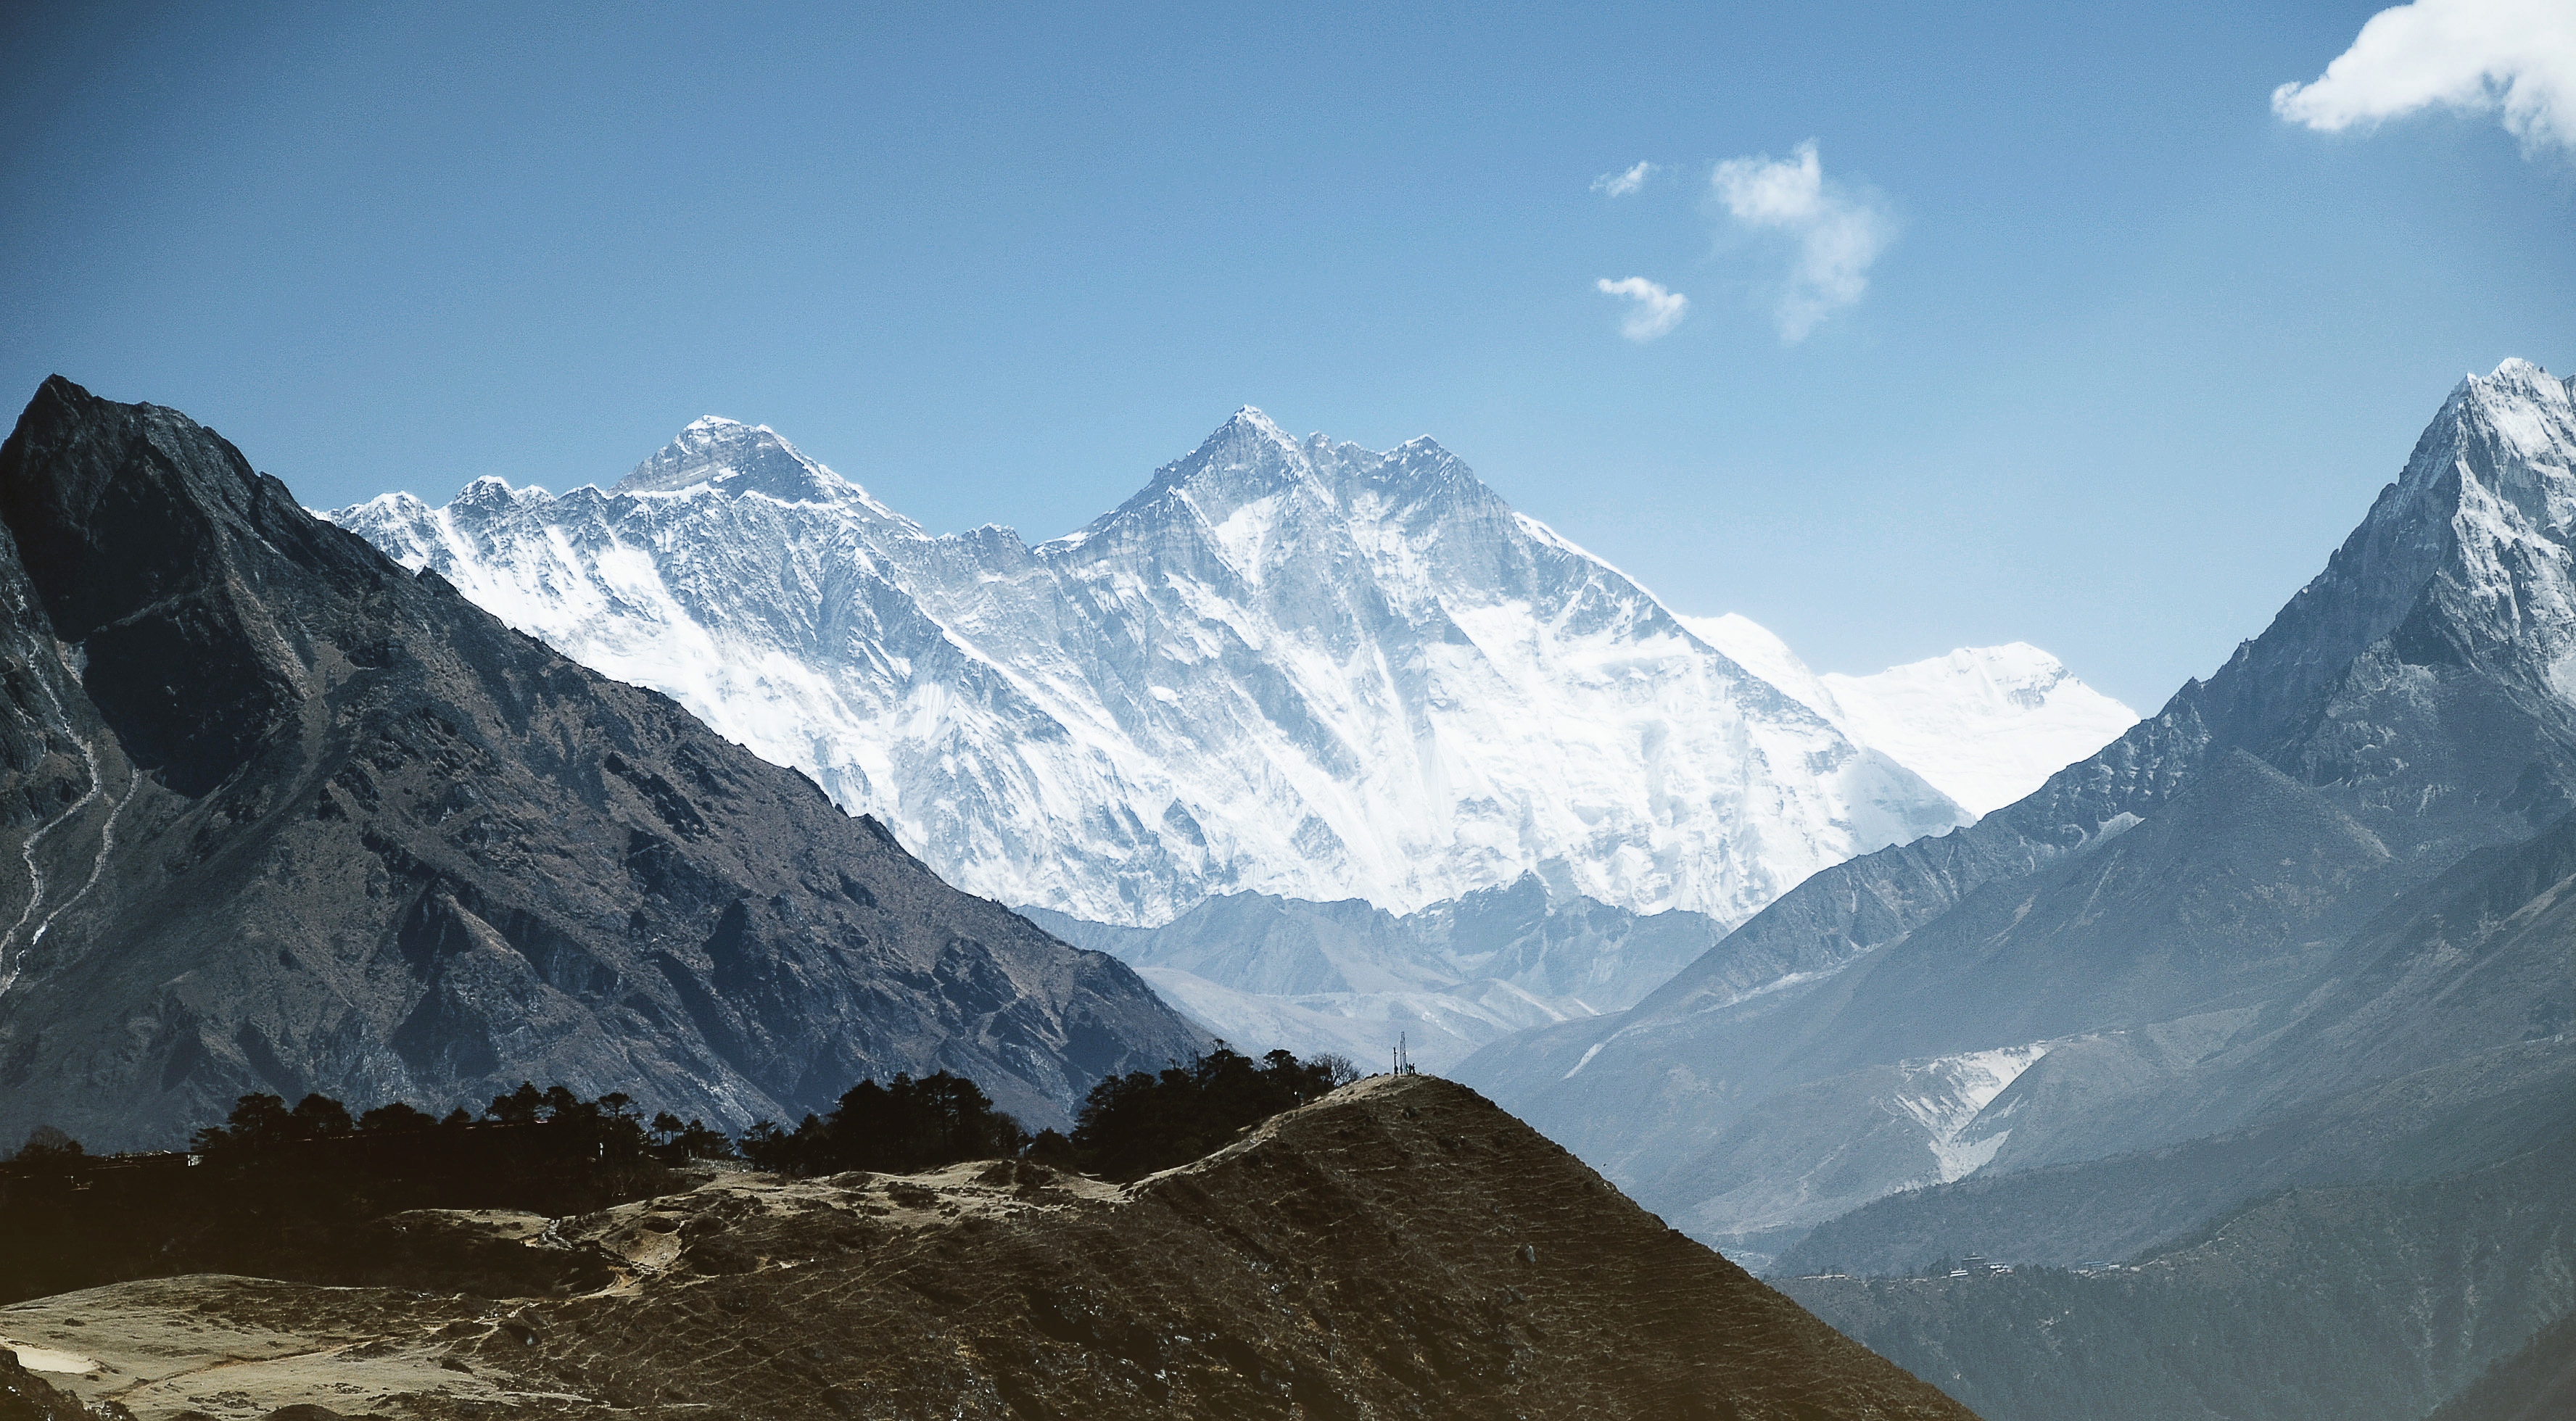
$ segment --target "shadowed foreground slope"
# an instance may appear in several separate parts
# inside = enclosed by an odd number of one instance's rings
[[[77,1345],[102,1368],[72,1383],[91,1399],[113,1394],[147,1421],[194,1409],[229,1419],[303,1401],[386,1415],[585,1418],[609,1416],[1297,1417],[1951,1418],[1971,1414],[1633,1205],[1573,1158],[1468,1089],[1429,1077],[1377,1077],[1268,1122],[1213,1157],[1121,1189],[1020,1164],[969,1164],[910,1180],[855,1173],[806,1182],[727,1174],[692,1191],[556,1224],[525,1219],[532,1246],[611,1254],[621,1281],[586,1295],[507,1302],[379,1289],[330,1289],[207,1276],[118,1285],[0,1310],[0,1336],[37,1347]]]

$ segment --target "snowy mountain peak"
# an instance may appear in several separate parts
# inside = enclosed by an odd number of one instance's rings
[[[2079,681],[2056,657],[2026,643],[1963,649],[1863,677],[1829,674],[1820,678],[1833,695],[1843,723],[1856,739],[1886,752],[1980,814],[2014,802],[2037,788],[2056,770],[2090,755],[2120,735],[2138,718],[2129,707]]]
[[[1250,890],[1322,902],[1357,897],[1402,912],[1539,872],[1573,892],[1646,913],[1685,906],[1732,924],[1828,863],[1959,824],[1961,808],[1922,778],[1679,630],[1653,594],[1510,506],[1432,440],[1380,453],[1318,437],[1294,442],[1249,406],[1084,532],[1029,548],[999,529],[935,538],[858,498],[704,497],[699,490],[800,490],[834,477],[770,431],[731,423],[695,425],[612,493],[438,510],[379,501],[337,516],[409,566],[429,566],[501,617],[609,675],[661,689],[758,754],[805,769],[846,808],[876,814],[944,876],[970,890],[1103,922],[1161,924],[1210,895]]]
[[[2509,358],[2487,377],[2465,376],[2419,442],[2405,482],[2422,484],[2435,481],[2465,460],[2471,476],[2492,473],[2500,484],[2552,480],[2563,482],[2572,477],[2565,463],[2571,437],[2576,437],[2576,381],[2560,381],[2532,362]]]
[[[1217,460],[1256,460],[1282,455],[1294,458],[1303,452],[1301,445],[1257,407],[1245,404],[1204,440],[1194,457],[1213,454]]]
[[[1191,453],[1159,468],[1144,486],[1115,510],[1059,543],[1069,547],[1182,495],[1209,516],[1221,517],[1234,506],[1297,485],[1314,486],[1318,447],[1313,440],[1302,443],[1287,435],[1257,407],[1244,405],[1207,436]]]
[[[2531,398],[2564,402],[2568,395],[2570,383],[2550,376],[2544,367],[2521,357],[2508,357],[2486,376],[2481,377],[2472,372],[2464,375],[2454,392],[2455,396],[2465,393],[2490,397]]]
[[[504,479],[495,475],[485,475],[473,479],[456,497],[458,502],[474,506],[495,507],[511,506],[524,501],[550,499],[552,495],[544,488],[534,485],[515,489]]]
[[[2506,570],[2543,542],[2563,552],[2576,528],[2576,401],[2569,386],[2526,360],[2510,359],[2487,376],[2468,375],[2457,385],[2419,439],[2400,478],[2386,490],[2316,586],[2319,591],[2352,579],[2365,563],[2379,570],[2354,585],[2373,605],[2369,625],[2402,615],[2443,564],[2464,560],[2454,579],[2495,588],[2510,578]]]
[[[611,492],[622,494],[677,493],[704,486],[735,498],[755,493],[785,502],[852,503],[877,518],[906,523],[856,485],[799,450],[766,425],[753,425],[709,414],[693,421],[668,445],[637,465]]]

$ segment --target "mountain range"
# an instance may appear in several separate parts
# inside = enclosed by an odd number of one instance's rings
[[[660,689],[762,755],[806,769],[847,808],[879,816],[945,878],[1014,903],[1062,938],[1123,956],[1194,1020],[1236,1045],[1381,1057],[1402,1042],[1435,1069],[1513,1031],[1628,1007],[1793,883],[1860,850],[1967,822],[2122,732],[2135,716],[2030,646],[1974,648],[1867,677],[1819,676],[1750,619],[1676,616],[1632,580],[1509,505],[1429,439],[1380,454],[1316,435],[1297,441],[1247,407],[1121,507],[1074,534],[1030,547],[1005,528],[933,536],[765,428],[705,417],[615,485],[556,494],[479,479],[442,509],[393,493],[328,516],[597,671]]]
[[[1644,915],[1680,909],[1732,926],[1823,866],[1975,818],[1927,777],[1941,773],[1974,799],[2052,754],[2090,751],[2131,719],[2040,653],[2009,647],[1948,678],[1904,672],[1822,691],[1784,689],[1620,572],[1511,506],[1428,438],[1380,453],[1315,435],[1296,440],[1247,407],[1121,506],[1073,534],[1031,546],[1005,527],[933,536],[764,428],[704,418],[610,489],[523,490],[480,479],[442,509],[396,493],[329,515],[409,567],[433,569],[498,616],[601,672],[662,690],[762,755],[806,769],[847,808],[876,815],[945,877],[973,891],[1107,925],[1161,927],[1209,899],[1242,892],[1317,903],[1355,899],[1403,915],[1539,874],[1563,893]],[[2045,726],[2010,764],[1909,763],[1853,734],[1865,723],[1903,744],[1945,697],[1972,718]]]
[[[1627,1012],[1539,1029],[1488,1047],[1457,1069],[1694,1232],[1755,1263],[1897,1270],[1937,1249],[2046,1263],[2115,1258],[2174,1239],[2269,1189],[2447,1175],[2516,1158],[2576,1122],[2549,1102],[2576,1098],[2576,986],[2562,904],[2576,880],[2576,575],[2576,415],[2568,383],[2511,360],[2455,389],[2360,525],[2262,634],[2120,738],[1975,824],[1818,872]]]
[[[1066,946],[1000,905],[948,887],[873,820],[848,816],[803,774],[759,760],[662,695],[610,681],[500,623],[433,574],[416,575],[306,510],[215,433],[164,407],[110,403],[56,377],[39,390],[0,450],[0,1013],[0,1139],[49,1122],[98,1147],[176,1143],[248,1091],[477,1108],[526,1079],[606,1092],[731,1128],[824,1107],[861,1077],[949,1069],[970,1075],[1032,1126],[1063,1123],[1094,1080],[1196,1051],[1205,1040],[1116,959]]]
[[[1506,887],[1481,890],[1401,916],[1356,899],[1320,904],[1249,892],[1209,898],[1171,923],[1152,929],[1093,924],[1036,906],[1022,913],[1068,942],[1110,953],[1131,964],[1170,1003],[1215,1035],[1248,1049],[1331,1050],[1364,1064],[1387,1059],[1392,1047],[1423,1069],[1443,1070],[1481,1046],[1522,1029],[1617,1010],[1635,1002],[1718,942],[1725,929],[1713,919],[1683,909],[1642,916],[1555,889],[1531,873]]]

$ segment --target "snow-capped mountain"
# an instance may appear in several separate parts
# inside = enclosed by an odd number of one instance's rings
[[[1684,617],[1691,629],[1739,662],[1835,722],[1850,738],[1890,755],[1978,816],[2027,796],[2057,770],[2082,759],[2114,740],[2139,718],[2129,707],[2081,682],[2055,657],[2023,642],[1963,649],[1862,677],[1812,671],[1775,635],[1739,614],[1712,618]]]
[[[1122,506],[1072,535],[1032,546],[1001,526],[933,536],[764,428],[704,418],[613,489],[551,494],[482,479],[441,510],[399,493],[330,515],[411,567],[432,569],[489,610],[605,674],[659,689],[761,755],[805,769],[845,808],[876,814],[945,877],[973,891],[1105,923],[1159,925],[1214,894],[1249,891],[1410,911],[1540,872],[1574,892],[1639,913],[1684,907],[1732,925],[1820,868],[1971,819],[1950,796],[1695,634],[1641,586],[1507,503],[1428,438],[1384,452],[1287,434],[1247,407]]]
[[[1835,1219],[1834,1246],[1883,1268],[1914,1257],[1937,1207],[1989,1221],[2001,1238],[1942,1227],[1939,1242],[2012,1256],[2042,1232],[2061,1261],[2133,1249],[2209,1218],[2261,1189],[2338,1180],[2306,1171],[2328,1158],[2496,1160],[2516,1136],[2463,1127],[2453,1145],[2405,1144],[2373,1123],[2405,1099],[2439,1120],[2521,1120],[2576,1096],[2576,992],[2561,905],[2576,903],[2576,384],[2514,359],[2453,389],[2403,468],[2320,572],[2210,678],[2185,683],[2157,714],[1969,828],[1840,864],[1786,894],[1629,1010],[1522,1033],[1461,1063],[1456,1072],[1703,1238],[1763,1259]],[[2278,1141],[2224,1176],[2135,1153],[2186,1147],[2245,1162],[2244,1140],[2267,1130]],[[1983,1177],[2080,1165],[1994,1194],[1940,1193],[1964,1169]],[[1926,1062],[1957,1078],[1932,1092]]]

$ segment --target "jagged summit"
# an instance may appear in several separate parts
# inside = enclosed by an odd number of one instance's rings
[[[1178,496],[1210,521],[1221,521],[1249,502],[1275,496],[1301,497],[1336,510],[1355,498],[1384,497],[1393,492],[1419,499],[1464,489],[1499,507],[1502,501],[1459,459],[1427,434],[1380,452],[1315,431],[1301,440],[1291,437],[1256,406],[1245,405],[1214,430],[1191,453],[1156,470],[1145,486],[1114,510],[1058,542],[1069,546],[1093,538]]]
[[[2512,358],[2485,377],[2467,376],[2453,389],[2440,414],[2419,442],[2401,483],[2429,493],[2448,473],[2462,472],[2473,480],[2483,478],[2532,520],[2559,532],[2567,529],[2571,505],[2576,505],[2576,474],[2566,463],[2570,431],[2576,431],[2576,382],[2560,381],[2532,362]]]
[[[1070,547],[1110,530],[1124,519],[1167,502],[1177,494],[1187,497],[1203,491],[1212,492],[1219,501],[1251,491],[1270,492],[1314,481],[1316,453],[1332,447],[1317,435],[1302,443],[1288,435],[1261,410],[1247,403],[1211,432],[1192,452],[1157,469],[1144,486],[1115,509],[1054,543]]]
[[[1820,871],[1625,1014],[1525,1035],[1458,1068],[1573,1146],[1642,1184],[1656,1207],[1758,1252],[1868,1195],[1920,1183],[1925,1161],[1970,1140],[1996,1142],[1976,1168],[2009,1169],[2142,1150],[2245,1124],[2261,1073],[2323,1091],[2359,1088],[2356,1050],[2294,1059],[2300,1037],[2272,1033],[2318,1009],[2365,922],[2443,872],[2576,819],[2576,568],[2568,516],[2576,500],[2576,413],[2567,384],[2517,360],[2451,391],[2391,483],[2317,576],[2207,680],[2186,683],[2157,713],[1972,826]],[[2502,1034],[2549,1038],[2566,1018],[2563,940],[2551,975],[2532,975]],[[1925,1072],[2018,1054],[2031,1073],[1993,1097],[1925,1095]],[[2401,997],[2410,1013],[2435,1011],[2441,963],[2460,959],[2436,938]],[[2500,921],[2547,880],[2526,877],[2498,895]],[[2464,1050],[2497,1044],[2460,1030],[2446,1044]]]
[[[673,493],[706,485],[735,498],[756,493],[786,502],[851,503],[878,518],[906,522],[859,487],[801,451],[766,425],[752,425],[710,414],[691,422],[671,443],[642,462],[610,491],[617,494]]]
[[[1268,438],[1273,438],[1283,442],[1292,442],[1282,429],[1259,407],[1248,404],[1239,407],[1210,439],[1220,438],[1227,430],[1240,429]]]
[[[2576,403],[2567,384],[2518,358],[2456,385],[2415,445],[2405,466],[2322,570],[2288,602],[2262,634],[2240,645],[2224,668],[2176,698],[2217,735],[2254,742],[2290,727],[2340,684],[2356,657],[2405,628],[2417,643],[2445,645],[2518,683],[2561,686],[2543,700],[2565,702],[2576,689],[2576,600],[2569,582],[2571,520],[2576,514]]]

